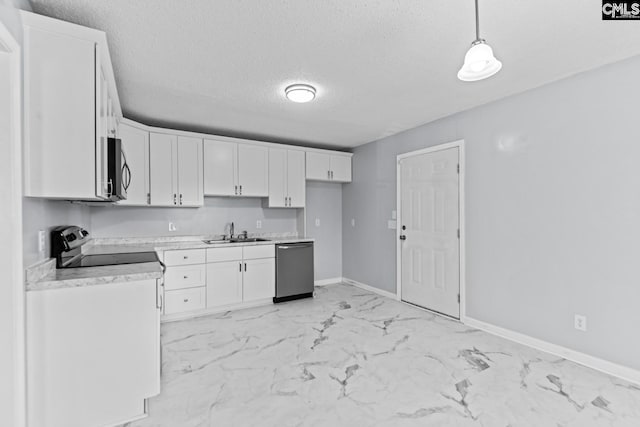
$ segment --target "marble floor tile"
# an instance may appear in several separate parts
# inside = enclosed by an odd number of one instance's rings
[[[226,313],[162,325],[162,393],[149,401],[149,417],[131,424],[127,427],[290,426],[482,426],[486,427],[529,426],[543,427],[640,426],[640,387],[589,369],[576,364],[465,326],[402,303],[347,285],[318,287],[316,298]]]

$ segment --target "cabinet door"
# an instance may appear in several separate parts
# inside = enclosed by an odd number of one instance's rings
[[[239,144],[238,149],[238,178],[239,192],[241,196],[262,197],[269,197],[268,178],[268,148],[264,147],[245,144]]]
[[[206,287],[207,308],[238,303],[242,302],[242,262],[238,259],[237,261],[219,262],[207,264]]]
[[[106,79],[101,69],[98,69],[97,77],[99,83],[96,87],[96,108],[98,112],[98,119],[96,122],[96,154],[95,158],[96,166],[96,195],[105,198],[110,197],[110,192],[114,192],[113,183],[108,183],[108,142],[109,132],[108,125],[109,121],[108,112],[108,89]]]
[[[351,158],[347,156],[331,156],[331,177],[333,181],[346,182],[351,182],[352,178],[351,167]]]
[[[305,152],[296,150],[287,150],[287,192],[289,199],[289,206],[292,207],[301,208],[305,206],[306,192],[305,167]]]
[[[244,271],[243,278],[243,301],[247,302],[275,297],[275,258],[265,258],[267,259],[245,260],[243,266]]]
[[[212,140],[204,140],[204,194],[210,196],[229,196],[237,194],[237,178],[236,174],[237,166],[237,156],[238,144]]]
[[[181,206],[203,206],[203,200],[202,152],[202,139],[186,137],[178,137],[177,144],[177,157],[178,163],[177,167],[178,181],[178,204]]]
[[[285,207],[287,204],[287,167],[287,150],[270,148],[269,151],[269,204],[268,202],[269,207]]]
[[[131,178],[130,185],[127,191],[127,199],[119,202],[118,204],[125,205],[147,205],[150,196],[149,191],[149,132],[141,130],[123,123],[119,129],[122,145],[126,156],[126,160],[131,172]]]
[[[150,196],[151,205],[158,206],[173,206],[177,205],[177,189],[175,184],[177,181],[177,173],[176,169],[177,163],[176,155],[177,157],[176,147],[177,137],[173,135],[154,133],[150,133]]]
[[[159,393],[159,332],[160,326],[156,295],[156,280],[139,281],[60,289],[27,293],[27,364],[29,403],[29,425],[34,427],[118,425],[125,421],[144,414],[143,400]]]
[[[330,180],[330,155],[321,153],[311,152],[306,152],[306,179],[311,180],[315,180],[326,181]]]
[[[25,176],[25,192],[27,196],[72,199],[96,199],[96,93],[100,86],[96,79],[95,43],[86,40],[25,26],[24,39],[24,100]]]

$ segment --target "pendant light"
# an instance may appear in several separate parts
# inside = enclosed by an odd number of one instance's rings
[[[471,45],[465,56],[464,63],[457,75],[460,80],[465,81],[476,81],[485,79],[494,75],[502,68],[502,63],[494,57],[492,48],[488,45],[484,39],[480,38],[479,31],[479,23],[478,0],[475,0],[476,34],[476,38]]]

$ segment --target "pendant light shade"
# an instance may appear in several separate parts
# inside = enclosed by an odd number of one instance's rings
[[[472,82],[485,79],[494,75],[502,68],[502,63],[494,57],[492,48],[487,44],[485,40],[480,38],[479,33],[479,21],[478,0],[475,0],[476,30],[476,39],[472,44],[465,56],[464,63],[457,75],[460,80]]]
[[[488,78],[497,73],[502,67],[502,63],[494,57],[492,48],[482,39],[473,43],[471,47],[466,53],[464,63],[458,74],[458,78],[463,81],[476,81]]]

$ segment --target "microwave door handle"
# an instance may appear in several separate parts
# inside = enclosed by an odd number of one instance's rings
[[[132,177],[131,171],[127,163],[123,166],[123,179],[125,192],[129,188],[131,183]]]

